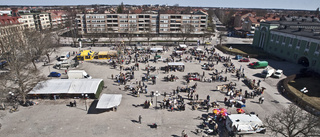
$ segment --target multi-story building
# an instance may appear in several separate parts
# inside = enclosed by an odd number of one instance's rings
[[[20,21],[23,25],[24,26],[29,29],[35,29],[41,31],[41,30],[50,29],[52,27],[51,24],[51,18],[50,13],[42,12],[36,12],[26,13],[20,12],[18,16],[22,18],[19,18],[19,23]]]
[[[192,14],[162,14],[158,13],[152,14],[77,14],[78,26],[78,30],[79,34],[96,33],[96,32],[103,33],[131,33],[140,34],[144,33],[159,34],[185,33],[198,34],[202,34],[207,27],[207,23],[208,15],[203,12],[196,12]]]
[[[256,28],[255,33],[254,40],[252,46],[258,47],[271,54],[279,57],[288,61],[298,63],[310,68],[319,73],[320,73],[320,22],[316,19],[309,21],[304,20],[296,21],[298,20],[288,21],[276,21],[264,22],[260,23],[260,27]]]
[[[46,12],[50,13],[52,28],[60,28],[65,27],[65,23],[64,25],[66,18],[66,12],[62,10],[47,10]]]
[[[9,41],[10,38],[14,38],[12,37],[17,34],[20,30],[23,30],[23,25],[18,21],[18,17],[7,16],[9,15],[6,14],[4,14],[0,16],[0,38],[2,42],[2,44],[0,44],[0,53],[6,52],[8,49],[9,51],[8,47],[3,47],[7,44],[4,44]]]

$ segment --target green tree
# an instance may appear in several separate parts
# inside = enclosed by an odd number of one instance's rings
[[[123,3],[122,1],[121,5],[119,5],[117,9],[117,13],[123,13],[124,7]]]

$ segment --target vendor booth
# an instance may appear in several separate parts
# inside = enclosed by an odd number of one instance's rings
[[[99,100],[97,104],[96,109],[107,109],[114,108],[120,105],[122,97],[122,95],[120,94],[102,94],[102,95]]]
[[[94,57],[94,53],[96,52],[89,50],[83,50],[78,54],[77,55],[77,60],[82,60],[80,61],[88,60],[92,60]]]
[[[46,98],[50,99],[65,98],[72,98],[76,97],[82,98],[84,94],[85,95],[90,98],[98,98],[101,92],[104,85],[103,79],[51,79],[49,80],[40,82],[28,93],[29,97],[34,98]]]
[[[180,62],[168,62],[168,66],[169,70],[174,71],[178,71],[176,70],[181,71],[183,72],[185,68],[185,67],[184,63]]]
[[[266,129],[263,127],[263,123],[262,122],[256,115],[252,114],[231,114],[233,115],[228,115],[226,119],[226,129],[227,129],[229,133],[236,135],[237,134],[244,134],[261,133],[265,133]]]

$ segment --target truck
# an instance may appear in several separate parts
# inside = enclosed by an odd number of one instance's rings
[[[276,70],[268,68],[264,70],[263,70],[261,74],[261,77],[266,78],[267,78],[273,75],[275,71]]]
[[[264,68],[268,66],[268,62],[266,61],[258,61],[260,62],[256,62],[252,64],[252,67],[256,69],[257,68]],[[251,64],[250,63],[250,65],[251,65]]]
[[[87,71],[81,70],[69,70],[67,74],[68,75],[68,79],[92,79],[92,77],[85,72]]]

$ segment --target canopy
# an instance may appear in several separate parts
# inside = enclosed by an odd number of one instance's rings
[[[179,46],[182,48],[187,48],[187,45],[185,44],[180,44]]]
[[[100,83],[104,80],[102,79],[50,79],[52,80],[43,81],[38,83],[28,94],[96,94],[97,91]]]
[[[168,65],[171,66],[181,66],[185,64],[181,62],[180,62],[168,62]]]
[[[164,49],[162,48],[150,48],[150,50],[155,51],[162,51]]]
[[[117,106],[121,103],[122,95],[120,94],[102,94],[102,95],[99,100],[97,104],[96,109],[105,109],[112,108]]]

